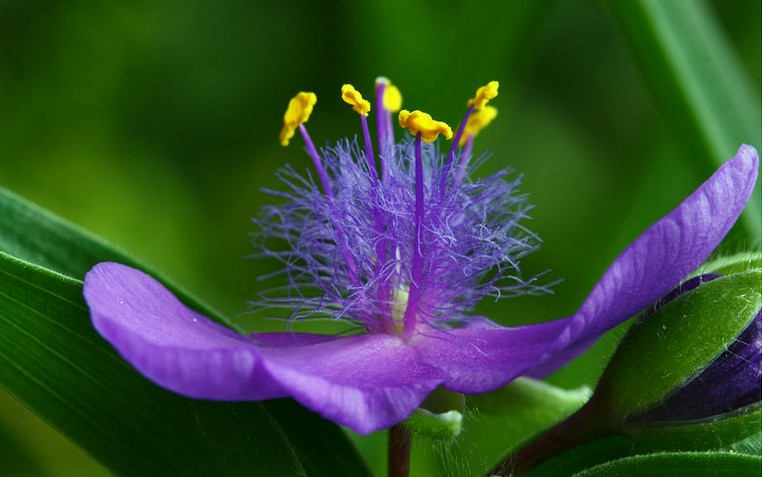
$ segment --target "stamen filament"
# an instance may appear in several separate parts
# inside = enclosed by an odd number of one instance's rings
[[[465,127],[464,137],[460,140],[461,146],[465,145],[460,157],[460,162],[455,173],[454,186],[458,187],[466,174],[466,167],[472,156],[473,143],[476,136],[494,120],[497,115],[497,109],[491,106],[485,106],[484,108],[472,114]]]
[[[454,159],[454,153],[461,143],[461,139],[465,130],[469,120],[474,111],[475,106],[473,104],[468,107],[467,111],[462,121],[459,126],[457,131],[453,139],[452,145],[448,153],[447,159],[448,163]]]
[[[400,109],[402,100],[399,90],[386,78],[380,77],[376,79],[375,99],[376,105],[376,116],[379,150],[379,158],[381,166],[381,175],[382,181],[386,182],[388,168],[386,162],[393,156],[394,146],[394,133],[392,119],[392,114]]]
[[[328,176],[321,159],[304,125],[300,123],[299,128],[300,132],[305,142],[308,154],[312,158],[314,166],[324,190],[325,196],[332,200],[334,194]],[[357,264],[351,252],[348,248],[346,242],[346,236],[345,232],[335,225],[335,221],[329,216],[329,220],[333,226],[337,237],[337,243],[341,250],[342,255],[346,262],[349,272],[349,278],[351,283],[356,286],[360,286],[357,270]]]
[[[403,336],[410,337],[415,329],[416,319],[419,309],[419,301],[421,297],[421,283],[423,275],[424,264],[421,249],[422,245],[421,234],[423,233],[424,205],[423,168],[421,145],[421,132],[417,132],[415,139],[415,197],[414,232],[413,259],[411,269],[411,275],[408,300],[403,319]]]
[[[375,245],[375,253],[376,261],[374,266],[377,276],[386,264],[386,254],[387,242],[384,236],[384,220],[383,213],[377,206],[373,208],[374,229],[379,238]],[[377,295],[377,299],[381,309],[380,315],[381,319],[380,325],[385,332],[393,332],[394,325],[388,303],[388,298],[390,294],[390,286],[384,281],[378,284]],[[366,116],[360,115],[365,145],[365,153],[367,160],[371,178],[374,189],[373,194],[378,194],[379,179],[376,167],[370,133]]]
[[[312,160],[320,181],[323,187],[326,196],[332,198],[334,196],[327,173],[322,163],[322,161],[304,125],[300,124],[298,127],[303,138],[304,139],[308,154]]]
[[[374,185],[378,185],[378,173],[376,167],[375,158],[366,115],[360,115],[364,139],[364,148],[370,174]]]
[[[368,126],[367,117],[371,109],[370,105],[352,85],[346,84],[342,86],[342,99],[353,107],[354,111],[360,115],[363,134],[365,155],[372,187],[370,193],[373,197],[374,204],[380,192],[378,172],[376,168],[374,151]],[[378,276],[386,263],[386,250],[387,244],[384,238],[384,216],[377,203],[372,208],[373,228],[378,238],[374,246],[375,256],[372,266],[374,270],[374,276]],[[376,298],[381,311],[376,315],[379,319],[369,325],[375,328],[380,328],[387,332],[394,332],[394,321],[388,306],[390,287],[382,281],[377,284],[377,293]]]
[[[391,132],[391,112],[385,109],[383,100],[387,84],[386,78],[378,78],[376,81],[375,95],[376,109],[376,121],[382,177],[386,179],[385,163],[384,158],[388,157],[393,140],[390,136]]]
[[[467,124],[476,106],[472,103],[468,108],[466,113],[462,121],[459,126],[447,155],[445,163],[442,170],[440,182],[440,188],[441,194],[445,192],[448,178],[454,162],[455,157],[455,153],[460,143]]]
[[[453,183],[453,187],[458,187],[461,183],[465,176],[466,169],[472,153],[474,140],[474,135],[468,135],[466,139],[466,144],[462,151],[460,161],[456,170],[454,179]]]

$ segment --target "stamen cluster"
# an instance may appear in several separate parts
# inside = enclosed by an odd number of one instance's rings
[[[438,132],[453,137],[448,125],[418,111],[400,113],[400,123],[415,135],[395,143],[384,96],[388,90],[399,96],[387,80],[377,81],[376,107],[384,111],[377,118],[379,156],[374,155],[366,118],[370,106],[350,84],[342,87],[342,98],[360,114],[365,139],[362,148],[357,139],[344,139],[317,152],[302,123],[289,126],[288,120],[304,114],[288,109],[285,128],[300,129],[317,172],[318,181],[287,166],[278,174],[286,189],[265,191],[286,201],[282,205],[266,207],[255,223],[262,229],[255,238],[264,255],[280,260],[289,279],[287,296],[263,296],[263,306],[289,306],[295,319],[327,315],[358,323],[371,332],[400,333],[408,337],[422,328],[466,321],[468,312],[485,296],[503,297],[542,289],[520,276],[519,259],[536,248],[539,239],[521,224],[531,207],[517,190],[520,180],[504,171],[482,179],[466,180],[474,165],[470,160],[472,143],[479,127],[466,128],[475,106],[483,106],[497,94],[497,81],[477,91],[450,149],[443,153],[436,138]],[[465,149],[458,149],[465,130]]]

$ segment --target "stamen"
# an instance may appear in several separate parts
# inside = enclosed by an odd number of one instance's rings
[[[470,105],[459,126],[456,134],[446,157],[445,163],[442,172],[440,182],[440,191],[444,193],[449,175],[455,158],[455,152],[463,136],[467,122],[474,110],[474,105]]]
[[[411,277],[409,287],[409,292],[407,304],[403,318],[403,336],[410,337],[415,328],[421,294],[421,284],[424,266],[423,257],[421,252],[423,227],[424,209],[423,166],[421,147],[422,133],[417,131],[415,142],[415,198],[414,231],[413,258],[411,269]],[[403,118],[404,109],[400,114],[400,123],[403,124]],[[435,139],[438,132],[434,135]]]
[[[454,176],[453,183],[454,187],[458,187],[462,182],[465,176],[467,163],[470,159],[472,152],[474,140],[474,135],[469,135],[466,139],[466,143],[464,148],[461,153],[461,157],[460,162]]]
[[[477,111],[484,109],[488,101],[495,98],[498,94],[499,81],[491,81],[486,85],[478,88],[474,98],[468,101],[467,106],[474,106]]]
[[[380,161],[381,165],[381,175],[384,181],[388,177],[386,162],[393,155],[394,139],[394,134],[391,113],[397,112],[400,108],[402,103],[402,98],[398,89],[385,77],[377,77],[375,84],[376,119]]]
[[[309,92],[300,92],[290,100],[287,110],[284,115],[284,125],[280,134],[280,139],[281,145],[285,146],[289,145],[290,140],[293,136],[297,127],[307,122],[317,101],[316,94]]]
[[[291,139],[298,127],[304,140],[308,153],[312,159],[320,180],[325,192],[328,197],[333,197],[333,193],[328,176],[322,164],[322,161],[306,129],[303,124],[307,122],[317,101],[316,95],[311,92],[300,92],[290,100],[284,118],[284,125],[280,134],[280,139],[281,145],[285,146],[289,145]]]
[[[497,115],[497,108],[490,106],[486,106],[483,110],[475,112],[469,120],[466,129],[464,137],[461,141],[461,145],[466,143],[460,157],[460,162],[457,169],[453,183],[457,187],[462,181],[466,174],[466,168],[472,154],[474,139],[479,133],[483,129],[488,126]]]
[[[361,94],[350,84],[346,84],[341,87],[342,98],[345,102],[353,106],[353,110],[360,115],[363,134],[366,159],[368,166],[374,185],[378,183],[378,174],[376,169],[375,160],[367,119],[368,114],[371,108],[369,102],[363,98]]]
[[[457,133],[447,156],[440,183],[441,189],[444,191],[454,159],[456,149],[463,144],[464,139],[467,139],[467,126],[471,121],[471,117],[475,111],[480,112],[485,108],[489,100],[494,99],[498,94],[499,81],[491,81],[486,85],[478,88],[474,97],[467,102],[467,111],[459,126]],[[461,162],[461,167],[465,167],[465,163]],[[483,127],[490,122],[488,120]],[[461,183],[457,179],[455,183]],[[461,175],[459,170],[457,175]],[[469,157],[465,155],[461,157]]]
[[[402,101],[402,97],[400,92],[398,88],[394,85],[390,83],[387,83],[385,91],[383,98],[383,102],[384,108],[388,111],[392,113],[396,113],[401,109]]]
[[[353,106],[354,111],[366,117],[367,117],[371,108],[369,102],[363,98],[361,94],[350,84],[344,84],[341,89],[342,96],[342,100]]]
[[[479,111],[477,111],[468,119],[463,136],[460,140],[459,146],[461,147],[466,143],[466,139],[470,137],[476,137],[482,129],[486,128],[495,118],[497,115],[497,108],[491,106],[487,106]]]
[[[344,84],[341,90],[343,100],[352,106],[355,111],[360,114],[363,133],[366,159],[375,193],[377,193],[378,179],[370,133],[368,127],[367,116],[370,110],[370,104],[351,84]],[[387,298],[390,292],[388,284],[382,283],[378,285],[377,297],[382,309],[380,326],[390,332],[394,327],[394,321],[387,309]],[[386,239],[380,238],[375,245],[375,255],[374,268],[377,274],[386,264]],[[383,212],[376,206],[372,208],[374,223],[374,229],[378,236],[383,238],[384,226]]]
[[[284,117],[284,125],[281,135],[281,144],[287,145],[294,134],[295,129],[298,128],[304,140],[307,151],[312,160],[326,196],[330,199],[334,197],[330,181],[321,159],[303,123],[307,122],[317,100],[316,95],[312,93],[299,92],[290,102]],[[338,237],[337,241],[340,245],[344,259],[347,263],[350,281],[355,285],[359,285],[356,262],[353,256],[347,248],[344,236],[344,231],[334,225]],[[333,219],[329,216],[329,220],[333,223]]]
[[[383,102],[384,110],[388,112],[385,116],[386,123],[386,127],[388,134],[390,148],[389,155],[393,154],[393,146],[395,141],[392,114],[400,111],[402,103],[402,97],[400,91],[396,86],[389,82],[386,86],[383,98]]]
[[[418,135],[426,143],[434,142],[440,133],[444,135],[448,140],[452,138],[453,134],[452,130],[449,125],[443,122],[433,120],[431,116],[418,110],[411,112],[407,110],[402,110],[399,114],[399,122],[400,126],[407,129],[418,138]]]
[[[326,196],[331,198],[334,196],[330,181],[321,159],[304,125],[300,124],[298,127],[305,143],[308,154],[312,160],[320,181],[322,185]]]

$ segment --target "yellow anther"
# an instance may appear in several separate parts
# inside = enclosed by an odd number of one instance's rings
[[[409,130],[414,135],[420,134],[423,141],[429,143],[433,142],[437,137],[441,133],[445,135],[446,139],[451,139],[453,134],[450,126],[443,122],[433,120],[429,114],[417,110],[412,112],[403,109],[399,114],[399,122],[400,126]]]
[[[476,137],[482,129],[488,126],[497,115],[497,108],[490,106],[486,106],[483,110],[474,112],[470,117],[465,127],[464,133],[460,141],[460,146],[463,146],[469,136]]]
[[[385,109],[393,113],[397,112],[401,109],[402,101],[402,97],[400,92],[398,88],[390,83],[386,85],[384,92],[383,103]]]
[[[354,111],[367,117],[371,107],[370,102],[364,99],[360,93],[350,84],[344,84],[341,89],[342,96],[342,100],[351,105],[352,105]]]
[[[281,145],[286,146],[288,145],[296,130],[300,125],[308,121],[310,115],[317,100],[316,94],[309,92],[300,92],[290,100],[286,113],[284,115],[284,125],[280,134],[280,139]]]
[[[470,107],[473,105],[477,111],[484,109],[488,101],[494,98],[498,95],[498,91],[499,81],[490,81],[488,84],[477,89],[475,97],[467,102],[467,106]]]
[[[384,88],[383,105],[384,109],[392,113],[398,112],[401,108],[402,102],[402,97],[398,88],[392,84],[388,78],[382,77],[378,77],[376,80],[376,85],[384,84]]]

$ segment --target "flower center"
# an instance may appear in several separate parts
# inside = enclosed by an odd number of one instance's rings
[[[287,240],[295,250],[271,255],[282,258],[306,313],[297,316],[310,316],[310,309],[361,323],[369,332],[397,334],[409,340],[421,320],[456,319],[489,291],[499,295],[503,288],[495,285],[506,269],[512,268],[515,248],[533,248],[507,235],[524,211],[508,209],[516,203],[509,198],[512,186],[497,178],[482,184],[463,184],[474,137],[497,113],[485,104],[497,95],[498,83],[494,81],[477,90],[455,135],[449,125],[417,110],[399,112],[399,125],[411,132],[414,140],[395,143],[391,114],[401,108],[400,91],[384,78],[377,79],[375,95],[377,137],[375,151],[367,121],[372,106],[351,84],[342,85],[341,98],[360,116],[363,140],[318,151],[304,127],[317,100],[314,94],[301,92],[293,99],[285,116],[281,142],[285,145],[298,129],[317,174],[317,182],[284,180],[293,190],[283,195],[292,201],[292,205],[273,209],[270,235]],[[313,276],[324,297],[302,294],[299,288],[305,276]],[[446,154],[439,154],[435,141],[440,134],[453,141]],[[486,277],[486,285],[476,283],[481,273]]]

